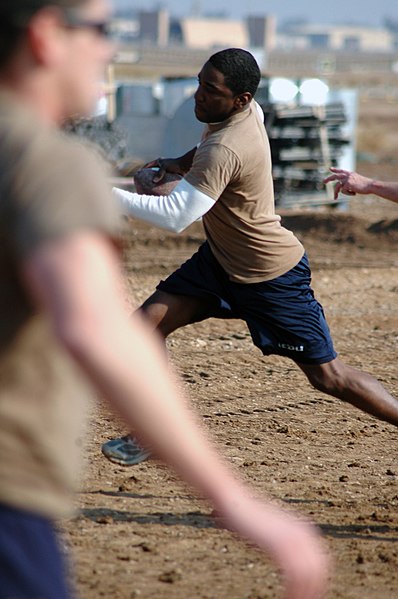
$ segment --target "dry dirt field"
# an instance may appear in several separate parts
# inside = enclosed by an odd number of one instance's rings
[[[178,331],[169,340],[170,357],[181,376],[182,382],[220,449],[252,486],[289,508],[301,510],[321,527],[336,564],[327,599],[397,599],[398,593],[398,498],[397,429],[312,389],[292,362],[278,357],[264,358],[252,344],[243,322],[210,320]],[[110,464],[100,455],[100,443],[124,431],[123,425],[104,406],[92,415],[93,430],[88,443],[88,471],[78,498],[79,516],[62,526],[77,563],[75,574],[81,599],[273,599],[279,596],[278,575],[265,557],[216,527],[210,517],[211,507],[177,479],[163,464],[155,460],[127,469]],[[398,205],[371,198],[353,199],[347,212],[328,211],[285,213],[284,222],[305,243],[313,269],[313,286],[325,309],[337,351],[350,364],[374,374],[390,391],[398,395]],[[202,239],[202,228],[196,224],[182,235],[175,236],[132,222],[125,258],[132,303],[138,304],[153,290],[156,283],[193,252]],[[397,179],[395,164],[385,163],[377,165],[359,164],[362,172]],[[361,115],[360,126],[381,124],[382,112]],[[385,127],[398,130],[393,117]],[[394,153],[398,157],[398,138]]]

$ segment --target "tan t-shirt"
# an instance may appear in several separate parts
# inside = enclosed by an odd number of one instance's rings
[[[86,401],[92,392],[77,367],[55,339],[45,315],[38,313],[26,291],[20,276],[20,268],[26,258],[44,243],[81,230],[96,230],[115,238],[119,231],[121,220],[108,189],[104,173],[94,157],[78,143],[54,129],[39,126],[30,115],[18,106],[14,99],[0,92],[0,387],[0,502],[53,517],[65,516],[71,509],[71,492],[75,487],[80,452],[78,447]]]
[[[233,281],[243,283],[254,283],[272,279],[285,273],[298,263],[305,251],[295,235],[280,225],[280,216],[275,214],[271,159],[269,144],[264,125],[253,101],[243,111],[220,123],[208,125],[207,130],[194,158],[192,166],[185,178],[189,183],[216,201],[215,205],[203,217],[204,227],[212,252]]]

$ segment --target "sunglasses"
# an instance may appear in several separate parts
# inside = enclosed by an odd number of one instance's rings
[[[111,37],[111,27],[109,21],[94,21],[82,19],[78,17],[70,12],[65,12],[66,27],[72,29],[89,29],[93,31],[99,35],[107,38]]]

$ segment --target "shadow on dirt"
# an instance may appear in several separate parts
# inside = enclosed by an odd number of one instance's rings
[[[100,524],[115,524],[119,523],[132,522],[144,525],[183,526],[187,526],[199,529],[215,528],[219,528],[217,522],[210,516],[197,511],[178,514],[167,512],[157,512],[144,514],[140,514],[128,511],[123,511],[105,508],[86,508],[81,511],[79,518],[87,519]],[[336,538],[342,538],[359,539],[373,541],[380,541],[397,543],[398,539],[398,527],[382,524],[376,525],[370,524],[356,525],[346,524],[342,525],[326,524],[321,524],[320,527],[324,535]]]
[[[113,524],[121,522],[133,522],[141,524],[159,524],[167,526],[188,526],[201,529],[206,528],[218,528],[216,521],[208,515],[200,512],[187,512],[183,514],[177,514],[166,512],[159,512],[144,514],[140,514],[128,511],[127,512],[118,510],[103,508],[96,508],[90,509],[86,508],[81,510],[79,518],[89,519],[100,524]]]

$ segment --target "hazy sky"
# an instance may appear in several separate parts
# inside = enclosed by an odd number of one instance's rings
[[[354,23],[378,26],[382,25],[383,19],[389,17],[398,20],[398,0],[331,0],[327,1],[317,0],[184,0],[113,0],[115,6],[150,9],[161,6],[167,7],[171,13],[176,16],[188,15],[194,12],[203,14],[210,13],[221,13],[232,18],[242,17],[248,14],[273,14],[277,17],[277,21],[282,22],[289,19],[302,18],[314,23]]]

